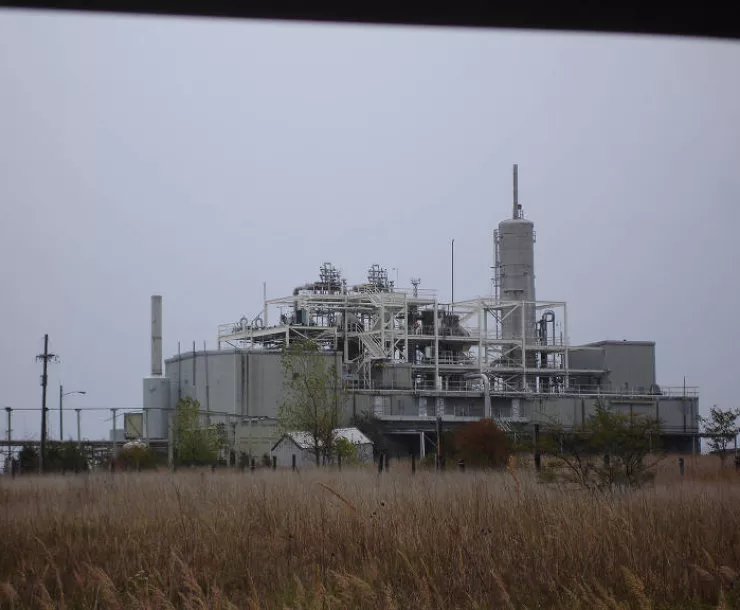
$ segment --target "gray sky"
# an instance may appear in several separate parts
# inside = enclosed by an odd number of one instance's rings
[[[414,275],[449,299],[449,239],[455,238],[457,298],[488,293],[494,227],[510,213],[511,163],[520,165],[520,201],[536,228],[537,298],[568,301],[571,340],[644,339],[657,341],[658,382],[664,385],[700,385],[702,408],[738,406],[733,388],[740,331],[736,318],[740,171],[740,46],[736,43],[662,38],[294,24],[0,11],[0,266],[2,293],[0,359],[0,404],[19,408],[40,406],[39,365],[33,361],[47,332],[62,362],[51,369],[49,406],[57,407],[58,383],[90,394],[65,400],[66,408],[141,406],[141,378],[149,372],[149,295],[163,294],[165,357],[195,340],[215,346],[217,325],[258,313],[265,279],[270,297],[289,295],[293,286],[315,279],[322,261],[332,261],[354,282],[372,263],[399,268],[402,286]],[[14,417],[18,436],[38,435],[39,413]],[[84,419],[83,435],[101,437],[109,426],[100,413]],[[65,435],[74,434],[74,417],[65,418]],[[51,414],[51,434],[58,434],[57,414]]]

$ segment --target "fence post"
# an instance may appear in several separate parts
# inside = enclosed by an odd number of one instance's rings
[[[684,474],[684,457],[679,457],[679,465],[680,475],[683,476]]]
[[[412,451],[411,456],[411,467],[412,475],[416,473],[416,460],[415,455]]]
[[[539,472],[541,471],[541,455],[539,447],[540,435],[540,428],[539,424],[534,424],[534,460],[536,471]]]
[[[277,464],[277,456],[272,455],[272,467],[273,471],[276,470]]]
[[[389,456],[386,451],[386,453],[384,453],[384,466],[387,473],[389,470],[390,461]]]
[[[252,458],[251,460],[251,464],[250,468],[251,472],[254,472],[256,467],[255,458]]]
[[[296,456],[294,453],[292,456],[292,470],[295,471],[296,469]]]
[[[380,452],[378,462],[378,474],[381,474],[383,470],[383,464],[384,454]]]
[[[338,470],[341,471],[342,465],[342,459],[341,454],[338,454],[337,456]]]

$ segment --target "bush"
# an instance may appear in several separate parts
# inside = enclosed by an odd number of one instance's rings
[[[125,470],[147,470],[156,469],[157,467],[166,463],[166,456],[157,452],[150,447],[144,446],[134,446],[121,449],[121,450],[115,462],[116,469]]]
[[[467,467],[478,468],[501,468],[507,465],[511,452],[511,442],[503,431],[490,418],[468,423],[455,430],[453,435],[454,443],[454,459],[462,459]]]
[[[59,472],[71,472],[83,470],[87,470],[88,466],[87,458],[76,442],[69,441],[65,442],[48,441],[45,453],[44,471],[48,473]],[[30,445],[22,446],[14,465],[16,472],[23,473],[33,473],[38,472],[39,462],[39,451],[37,447]]]

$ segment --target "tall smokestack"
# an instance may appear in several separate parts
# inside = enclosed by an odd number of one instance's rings
[[[161,377],[163,372],[162,367],[162,297],[154,294],[151,298],[151,322],[152,326],[151,333],[151,377]]]

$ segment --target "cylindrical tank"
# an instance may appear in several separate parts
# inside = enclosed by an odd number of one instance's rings
[[[501,222],[498,227],[498,255],[499,291],[501,301],[535,301],[534,246],[534,226],[532,222],[523,218],[511,218]],[[503,338],[521,340],[522,334],[522,313],[524,313],[524,332],[529,342],[536,337],[535,306],[528,305],[521,309],[516,309],[506,313],[502,326]]]
[[[170,407],[170,379],[166,377],[148,377],[143,379],[144,430],[144,434],[151,439],[163,439],[167,438],[168,432],[168,410]]]

